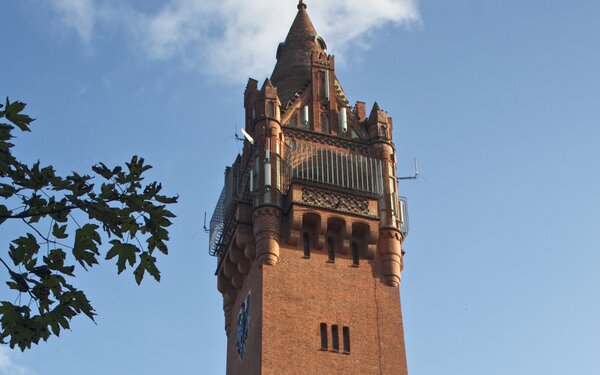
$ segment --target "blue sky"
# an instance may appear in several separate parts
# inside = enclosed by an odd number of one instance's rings
[[[515,374],[591,374],[600,372],[600,251],[597,238],[600,228],[600,58],[598,20],[600,1],[484,0],[431,1],[383,0],[337,2],[308,0],[308,12],[336,58],[338,76],[351,101],[377,102],[393,116],[400,175],[412,173],[412,156],[418,157],[421,175],[417,181],[400,182],[400,193],[408,197],[412,230],[404,245],[407,251],[401,289],[410,374],[496,375]],[[295,1],[171,0],[167,1],[55,0],[2,1],[0,31],[3,38],[0,66],[0,95],[27,102],[30,115],[37,118],[33,132],[18,138],[16,152],[29,162],[38,158],[63,172],[86,171],[97,161],[118,165],[138,153],[154,166],[151,176],[162,182],[167,192],[180,194],[169,256],[159,259],[163,278],[160,285],[148,279],[138,288],[131,275],[116,276],[116,266],[106,264],[80,276],[76,284],[87,291],[98,313],[97,326],[85,318],[74,319],[72,331],[23,353],[0,348],[0,374],[42,375],[109,374],[223,374],[226,365],[221,295],[216,291],[215,260],[207,255],[207,238],[202,229],[204,211],[212,212],[222,184],[223,170],[240,148],[232,136],[243,120],[242,95],[248,75],[263,81],[274,66],[277,43],[283,40],[295,13]],[[0,232],[4,246],[19,233],[10,226]],[[0,299],[15,299],[6,289],[0,289]]]

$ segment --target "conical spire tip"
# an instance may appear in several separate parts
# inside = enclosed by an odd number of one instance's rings
[[[305,10],[307,7],[307,6],[305,2],[303,1],[305,0],[299,0],[298,9],[304,8]]]

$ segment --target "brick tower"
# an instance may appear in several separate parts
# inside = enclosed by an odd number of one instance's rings
[[[222,295],[227,338],[227,374],[369,374],[404,375],[407,371],[399,288],[403,259],[402,243],[407,233],[406,202],[397,192],[395,151],[392,139],[392,118],[375,103],[368,116],[363,101],[351,106],[335,73],[334,57],[327,54],[327,46],[310,22],[304,2],[300,1],[296,17],[285,40],[277,49],[277,62],[271,76],[259,88],[257,80],[249,79],[244,95],[246,137],[242,153],[225,172],[225,185],[210,223],[210,254],[218,257],[217,286]]]

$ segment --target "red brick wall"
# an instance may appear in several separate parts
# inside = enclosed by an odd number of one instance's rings
[[[261,271],[258,267],[258,263],[253,262],[249,274],[245,277],[243,287],[238,291],[236,301],[232,307],[231,322],[228,334],[227,361],[227,375],[257,375],[261,374],[261,350],[263,314],[262,301],[262,280]],[[243,360],[239,358],[236,347],[237,318],[240,307],[247,295],[248,291],[251,291],[250,314],[250,321],[248,332],[245,356]]]
[[[407,373],[399,295],[398,288],[386,286],[374,274],[372,262],[361,259],[360,268],[352,267],[351,256],[336,254],[335,263],[327,263],[326,252],[313,250],[310,259],[302,259],[303,251],[282,246],[278,263],[273,266],[263,266],[263,307],[262,374],[380,374],[401,375]],[[328,323],[329,351],[320,351],[320,323]],[[331,352],[331,324],[337,324],[339,328],[340,353]],[[343,354],[342,326],[350,327],[351,354]]]

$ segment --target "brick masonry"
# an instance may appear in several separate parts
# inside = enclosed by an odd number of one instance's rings
[[[254,182],[239,186],[241,194],[236,198],[232,234],[223,245],[217,272],[217,288],[222,294],[227,338],[227,375],[357,374],[407,375],[407,367],[399,289],[401,273],[403,267],[402,244],[406,233],[400,231],[396,174],[395,151],[392,140],[392,119],[376,103],[368,117],[363,101],[351,109],[335,75],[333,56],[327,55],[306,12],[306,5],[301,2],[285,43],[278,52],[278,61],[271,78],[258,90],[257,81],[250,79],[245,91],[246,131],[254,138],[254,145],[245,141],[243,154],[236,161],[239,174],[251,174]],[[376,158],[382,166],[379,178],[384,193],[362,192],[312,181],[292,180],[286,190],[280,161],[289,155],[286,140],[305,141],[336,152]],[[236,345],[241,305],[250,292],[249,320],[244,357],[240,358]],[[343,327],[350,327],[350,353],[343,353]],[[320,326],[327,323],[328,349],[322,351]],[[340,350],[336,352],[332,347],[332,326],[337,324]],[[300,113],[310,106],[310,123],[300,126],[303,117]],[[329,239],[334,244],[335,262],[329,261],[327,249]],[[310,257],[304,257],[304,235],[310,236]],[[351,251],[353,241],[358,249],[359,265],[354,266]],[[348,117],[348,129],[337,128],[338,117]]]

